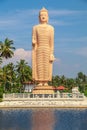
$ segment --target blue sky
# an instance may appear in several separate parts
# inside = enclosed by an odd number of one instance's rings
[[[49,24],[51,24],[55,29],[55,45],[54,52],[56,59],[53,66],[53,75],[64,75],[67,77],[76,77],[77,73],[81,71],[87,75],[87,0],[30,0],[0,0],[0,41],[4,41],[4,40],[7,36],[8,38],[13,40],[14,41],[14,45],[16,48],[15,55],[13,59],[9,59],[8,61],[4,60],[4,64],[8,63],[9,62],[18,60],[24,58],[31,66],[31,43],[32,27],[37,24],[39,23],[38,18],[38,14],[40,9],[43,7],[47,8],[49,12]]]

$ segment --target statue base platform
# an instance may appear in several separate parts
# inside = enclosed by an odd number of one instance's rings
[[[53,86],[36,86],[33,90],[33,92],[31,93],[36,94],[54,94],[54,90]]]

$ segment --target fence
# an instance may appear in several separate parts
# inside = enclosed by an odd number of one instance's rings
[[[83,99],[84,98],[84,94],[82,93],[65,93],[51,94],[37,94],[23,93],[14,93],[10,94],[3,94],[3,99],[12,99],[10,100],[15,99],[38,99],[36,98],[43,99],[51,99],[49,98],[54,99]]]

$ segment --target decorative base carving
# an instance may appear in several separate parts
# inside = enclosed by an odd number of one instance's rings
[[[33,92],[31,93],[36,94],[54,94],[54,90],[52,86],[36,86],[33,90]]]

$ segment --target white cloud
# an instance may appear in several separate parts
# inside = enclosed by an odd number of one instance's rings
[[[61,59],[60,58],[56,58],[56,56],[54,62],[59,63],[61,62]]]
[[[49,10],[49,14],[51,15],[58,16],[71,15],[86,14],[87,14],[87,10],[83,11],[75,10]]]
[[[40,12],[39,11],[38,9],[29,9],[25,10],[16,10],[16,15],[19,16],[25,17],[29,16],[36,15]],[[26,14],[26,15],[25,16],[25,14]]]
[[[82,47],[84,48],[80,48],[76,50],[75,51],[76,54],[87,57],[87,47]]]
[[[26,29],[24,28],[28,29],[32,27],[30,26],[35,22],[35,15],[37,18],[36,12],[38,11],[32,10],[18,10],[14,12],[8,12],[8,14],[6,14],[0,15],[0,29],[4,30],[8,30],[9,27],[9,30],[12,29],[20,31],[18,30],[22,29]],[[39,18],[36,19],[37,21],[38,19]]]
[[[0,20],[0,28],[12,27],[13,26],[17,24],[17,21],[15,20],[9,20],[7,19],[3,20],[4,19]]]
[[[62,52],[71,53],[75,55],[79,55],[85,57],[87,57],[87,47],[82,47],[78,48],[65,48],[61,49],[64,51]]]
[[[22,48],[18,49],[14,52],[14,57],[21,58],[21,59],[25,59],[29,58],[30,60],[31,55],[31,51],[27,51]]]
[[[52,15],[68,15],[77,13],[77,11],[65,10],[52,10],[48,12]]]
[[[7,26],[10,28],[12,24],[13,28],[19,28],[21,24],[21,26],[22,28],[27,27],[25,28],[30,28],[31,25],[35,23],[35,20],[37,24],[38,22],[38,18],[39,10],[37,9],[30,9],[26,10],[17,10],[14,12],[8,12],[8,14],[6,14],[0,15],[0,28],[3,27],[3,28]],[[82,11],[66,10],[47,10],[49,11],[49,15],[53,17],[56,16],[56,17],[59,16],[66,16],[66,15],[68,16],[82,14],[87,15],[87,11]],[[68,22],[66,23],[63,21],[56,21],[56,20],[52,22],[56,25],[66,25],[70,24]]]
[[[66,22],[62,21],[56,20],[51,20],[50,23],[51,24],[58,26],[64,26],[67,25],[65,26],[69,25],[68,26],[73,24],[71,23]]]
[[[65,42],[63,43],[68,42],[87,42],[87,37],[80,37],[78,38],[64,38],[57,40],[60,42]]]
[[[29,51],[27,51],[22,48],[20,48],[14,51],[14,56],[11,58],[6,60],[6,59],[3,60],[3,64],[1,65],[9,64],[7,63],[13,62],[15,65],[17,61],[20,61],[20,59],[24,59],[30,66],[31,64],[31,51],[27,50]]]
[[[60,16],[69,15],[78,14],[87,13],[86,9],[85,11],[73,10],[63,10],[53,9],[49,9],[48,12],[50,16],[58,16],[62,15]],[[26,17],[29,16],[36,16],[37,15],[38,17],[40,9],[28,9],[26,10],[16,10],[16,16]],[[25,16],[25,14],[26,14],[26,15]]]

